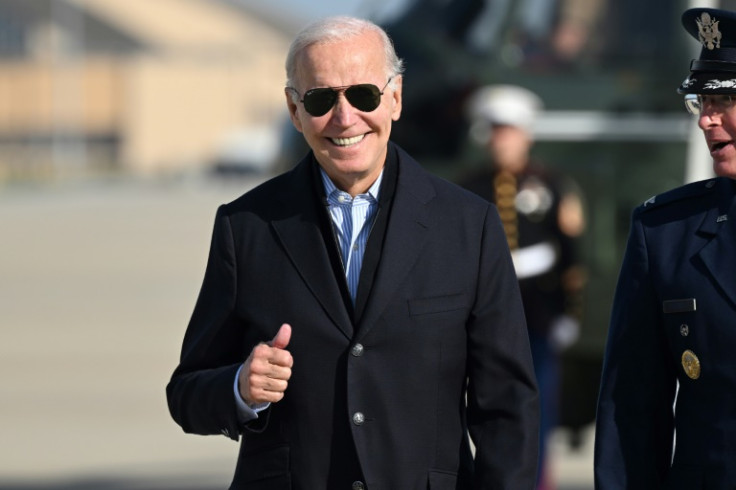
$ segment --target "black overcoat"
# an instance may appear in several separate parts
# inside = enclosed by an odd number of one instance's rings
[[[328,244],[320,224],[327,212],[314,190],[311,154],[288,172],[261,185],[218,210],[205,278],[185,337],[180,361],[166,390],[171,414],[186,432],[243,437],[232,489],[305,490],[351,488],[355,480],[371,490],[456,489],[533,490],[536,472],[538,437],[538,400],[521,301],[511,260],[495,206],[456,186],[429,174],[397,146],[388,144],[397,164],[398,174],[380,259],[360,318],[355,322],[333,271]],[[294,328],[288,348],[294,359],[293,373],[285,397],[243,427],[238,423],[233,388],[236,371],[256,343],[270,340],[284,321]],[[467,435],[468,428],[477,449],[474,462]]]

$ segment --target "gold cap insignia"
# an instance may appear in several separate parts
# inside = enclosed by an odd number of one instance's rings
[[[697,356],[690,350],[685,350],[682,355],[681,361],[684,371],[688,377],[695,380],[699,378],[701,370],[700,362]]]
[[[719,22],[711,18],[707,12],[702,12],[700,19],[695,18],[699,29],[698,38],[702,45],[709,50],[713,50],[715,48],[720,48],[720,43],[722,36],[718,26]]]

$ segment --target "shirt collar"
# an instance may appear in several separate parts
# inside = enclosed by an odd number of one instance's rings
[[[333,193],[338,192],[338,193],[345,192],[338,189],[321,166],[319,168],[322,181],[325,191],[325,195],[329,198]],[[375,182],[371,186],[366,193],[360,195],[365,196],[367,195],[371,197],[377,202],[379,197],[380,187],[385,168],[384,166]]]

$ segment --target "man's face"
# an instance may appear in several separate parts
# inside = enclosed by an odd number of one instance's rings
[[[521,128],[509,125],[492,125],[491,132],[488,143],[489,151],[491,155],[493,165],[498,169],[508,171],[512,173],[520,173],[526,166],[529,159],[529,153],[532,143],[531,137],[527,131]]]
[[[365,192],[380,174],[385,160],[392,121],[398,120],[401,112],[401,77],[396,77],[394,81],[396,87],[393,91],[388,87],[384,90],[379,107],[370,112],[363,112],[351,105],[341,91],[334,106],[323,116],[313,116],[308,113],[301,102],[294,103],[290,91],[285,92],[291,119],[297,130],[302,133],[320,165],[339,188],[353,195]],[[340,87],[359,84],[372,84],[381,89],[387,84],[386,64],[382,42],[376,33],[368,32],[337,42],[312,45],[305,50],[297,61],[295,87],[301,98],[307,90],[324,87]]]
[[[736,95],[707,95],[701,96],[701,110],[697,125],[702,129],[713,160],[713,168],[716,175],[725,177],[736,178],[736,148],[735,144],[736,134]]]

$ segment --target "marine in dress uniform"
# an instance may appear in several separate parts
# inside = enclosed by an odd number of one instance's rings
[[[630,233],[613,304],[598,406],[595,443],[595,486],[597,490],[712,490],[736,489],[736,276],[736,150],[734,146],[736,128],[736,12],[695,7],[683,13],[682,22],[688,33],[703,45],[698,59],[691,61],[691,73],[677,90],[686,97],[686,105],[698,118],[712,156],[716,178],[684,186],[649,199],[634,210]]]
[[[583,267],[578,257],[578,243],[584,224],[581,201],[573,182],[564,176],[553,172],[530,157],[533,124],[543,103],[537,95],[522,87],[505,85],[493,85],[479,89],[470,99],[468,108],[472,126],[481,137],[487,138],[488,157],[478,169],[460,180],[462,185],[497,206],[511,252],[520,287],[529,332],[535,371],[540,389],[542,408],[541,418],[540,465],[544,463],[544,441],[556,424],[560,377],[559,366],[559,351],[576,337],[582,312]],[[541,472],[538,488],[545,488]]]

